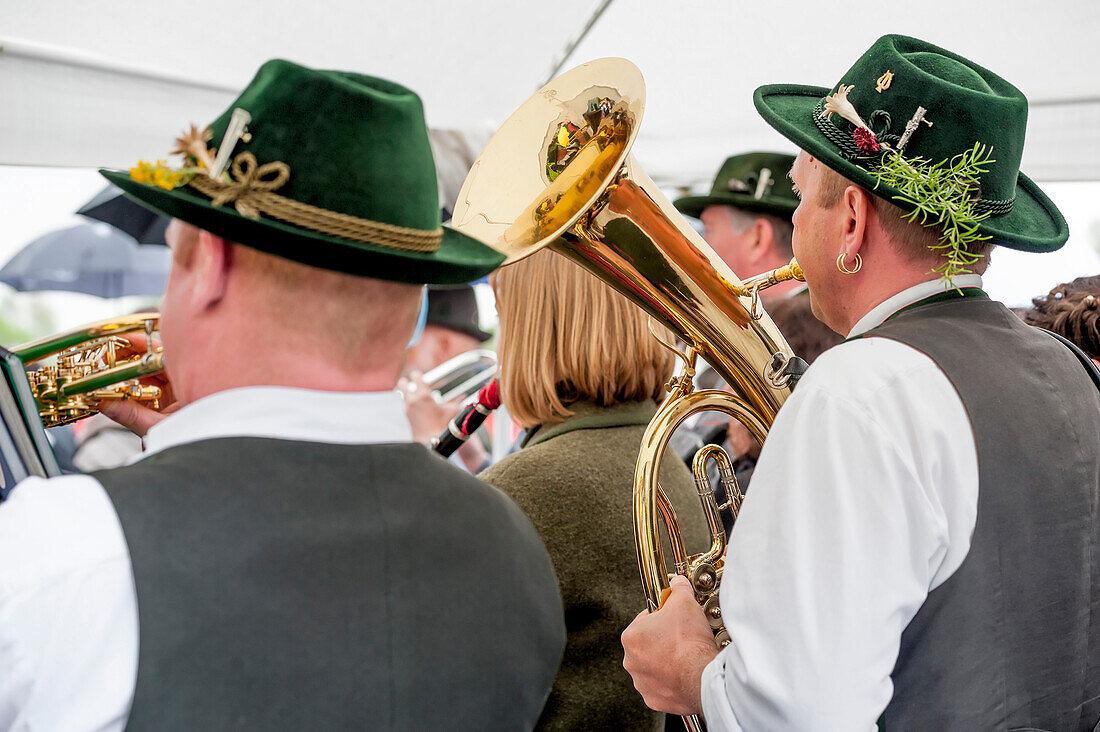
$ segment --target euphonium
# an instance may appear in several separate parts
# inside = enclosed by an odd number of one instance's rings
[[[146,312],[96,322],[14,348],[13,352],[23,361],[44,427],[51,427],[72,422],[93,414],[101,402],[113,400],[135,400],[156,409],[161,393],[159,387],[141,384],[137,379],[163,371],[163,354],[154,346],[153,337],[159,323],[159,312]],[[120,336],[141,331],[146,336],[146,351],[135,354],[131,343]]]
[[[694,472],[713,542],[705,552],[688,555],[672,508],[657,482],[661,460],[674,430],[694,413],[716,409],[740,420],[760,442],[805,364],[796,358],[759,303],[758,290],[784,280],[802,278],[797,263],[742,282],[685,221],[629,155],[644,110],[645,90],[641,73],[624,59],[604,59],[583,65],[555,79],[524,103],[494,136],[473,167],[459,195],[451,225],[506,254],[505,266],[547,246],[581,265],[632,300],[684,341],[684,368],[669,384],[670,393],[645,432],[635,473],[634,520],[637,556],[648,607],[656,610],[671,579],[662,551],[658,513],[666,526],[677,571],[691,579],[720,645],[728,642],[716,599],[727,545],[719,511],[736,512],[741,500],[728,458],[720,448],[705,448],[696,457]],[[696,358],[702,356],[739,394],[695,390],[692,381]],[[718,507],[705,477],[705,461],[716,459],[730,500]],[[684,718],[689,729],[702,729],[701,719]]]

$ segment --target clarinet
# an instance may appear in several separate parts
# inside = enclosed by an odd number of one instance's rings
[[[456,416],[452,419],[443,433],[431,441],[431,448],[443,457],[448,457],[464,443],[481,425],[484,421],[501,404],[498,380],[494,379],[478,391],[476,400],[462,408]]]

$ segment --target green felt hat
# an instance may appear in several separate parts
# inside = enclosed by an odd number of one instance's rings
[[[789,219],[798,204],[798,199],[794,192],[788,175],[795,158],[787,154],[767,152],[755,152],[728,157],[717,174],[709,195],[682,197],[674,202],[675,207],[684,214],[698,218],[706,207],[714,205],[727,205],[750,211],[775,214]]]
[[[916,207],[895,197],[903,196],[898,188],[881,182],[879,177],[891,149],[906,160],[923,161],[927,167],[954,160],[979,144],[990,147],[993,160],[970,193],[973,211],[991,214],[980,223],[978,231],[1004,247],[1043,253],[1060,248],[1068,239],[1068,226],[1055,205],[1019,168],[1024,142],[1028,104],[1025,96],[1007,81],[965,58],[918,39],[892,34],[879,39],[832,88],[785,84],[761,86],[754,94],[755,106],[767,122],[806,151],[853,182],[909,211]],[[826,108],[828,94],[831,100],[832,115]]]
[[[309,265],[379,279],[420,284],[459,284],[482,277],[500,265],[504,257],[476,240],[442,226],[435,168],[420,98],[396,83],[355,73],[313,70],[280,59],[265,63],[235,103],[210,126],[209,145],[232,162],[216,179],[207,174],[208,164],[195,174],[197,157],[193,155],[186,173],[144,163],[130,172],[103,170],[102,174],[138,203],[234,242]],[[221,150],[236,109],[237,121],[248,120],[244,136],[228,134],[230,150]],[[204,163],[215,163],[212,149]]]

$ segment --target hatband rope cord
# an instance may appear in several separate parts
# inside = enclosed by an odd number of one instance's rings
[[[211,203],[217,207],[231,202],[242,216],[255,219],[262,213],[272,218],[321,233],[360,242],[407,251],[427,253],[438,251],[442,238],[443,228],[427,231],[374,221],[331,211],[282,196],[274,192],[283,186],[290,177],[289,165],[279,161],[259,165],[255,156],[248,151],[235,156],[231,169],[232,181],[216,180],[204,175],[194,175],[187,184],[212,199]]]

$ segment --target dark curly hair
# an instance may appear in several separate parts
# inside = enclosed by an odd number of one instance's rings
[[[1083,350],[1090,358],[1100,360],[1100,275],[1077,278],[1071,282],[1057,285],[1047,295],[1033,298],[1033,308],[1024,313],[1023,320],[1030,325],[1045,328],[1070,340]]]

